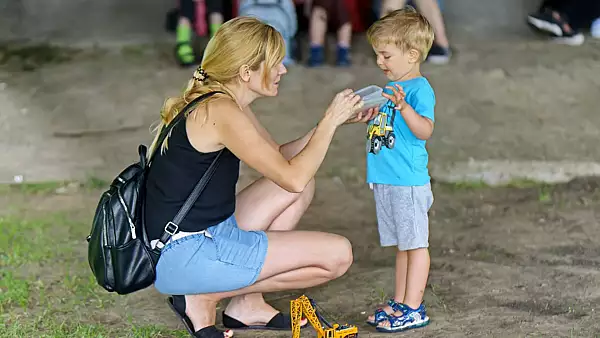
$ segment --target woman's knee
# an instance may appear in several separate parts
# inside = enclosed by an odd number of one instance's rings
[[[336,235],[336,238],[330,242],[330,251],[328,255],[329,270],[332,274],[333,279],[340,277],[345,274],[353,262],[353,257],[352,246],[350,242],[347,238],[342,236]]]

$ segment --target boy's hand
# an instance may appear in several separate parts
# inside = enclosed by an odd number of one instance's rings
[[[378,112],[378,108],[376,107],[372,107],[365,111],[359,111],[355,117],[349,119],[344,123],[347,124],[356,123],[360,122],[365,123],[369,121],[374,118],[377,114]]]
[[[401,111],[405,108],[407,104],[405,100],[405,94],[401,86],[395,83],[394,87],[388,86],[384,87],[390,90],[393,94],[391,95],[384,92],[382,95],[383,96],[393,102],[395,106],[395,109]]]

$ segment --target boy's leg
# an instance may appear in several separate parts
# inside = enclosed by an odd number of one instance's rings
[[[422,301],[429,271],[428,240],[429,236],[428,221],[428,212],[433,202],[433,196],[431,192],[430,184],[422,186],[406,187],[394,187],[390,194],[395,201],[395,208],[391,209],[396,228],[398,247],[399,251],[406,251],[407,260],[406,285],[403,303],[405,307],[402,311],[396,311],[390,319],[379,323],[378,330],[383,331],[399,331],[427,325],[429,321]]]
[[[398,189],[411,189],[408,187],[396,187],[388,185],[377,184],[373,184],[372,188],[374,196],[376,211],[378,231],[380,240],[380,246],[385,247],[398,246],[398,239],[396,209],[398,206]],[[407,264],[407,258],[406,251],[397,251],[396,260],[394,303],[390,302],[381,309],[378,309],[375,314],[370,315],[367,320],[367,323],[374,325],[384,319],[378,312],[384,311],[386,315],[399,311],[404,298],[406,282]],[[394,305],[395,309],[391,307]]]
[[[395,298],[396,302],[401,303],[405,303],[407,286],[408,270],[408,252],[397,250],[396,261],[395,269],[396,267],[395,276]]]
[[[429,253],[427,248],[418,248],[420,249],[411,250],[407,252],[408,264],[406,286],[406,292],[403,303],[413,309],[418,309],[422,302],[427,281],[429,274],[430,258]]]
[[[398,304],[404,304],[407,282],[408,258],[407,251],[402,251],[398,250],[396,255],[395,274],[395,288],[394,301]],[[396,311],[389,304],[382,307],[386,314],[397,314],[402,312],[400,311]],[[375,315],[373,314],[368,317],[367,322],[372,324],[375,320]]]

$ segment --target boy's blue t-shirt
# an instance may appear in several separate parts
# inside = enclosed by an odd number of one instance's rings
[[[390,100],[379,108],[379,115],[369,122],[369,131],[383,119],[387,119],[388,128],[381,128],[372,136],[380,135],[380,151],[376,154],[368,150],[367,157],[367,183],[407,186],[417,186],[424,185],[430,182],[430,178],[428,170],[428,154],[425,147],[426,141],[418,139],[409,128],[400,112],[394,109],[394,103]],[[419,114],[434,121],[435,94],[427,79],[423,77],[419,77],[410,80],[393,82],[389,82],[386,86],[400,85],[406,94],[405,101]],[[386,146],[386,136],[392,133],[395,137],[395,141],[391,147]],[[367,149],[371,149],[373,142],[367,133]],[[389,89],[384,88],[385,93],[392,94]]]

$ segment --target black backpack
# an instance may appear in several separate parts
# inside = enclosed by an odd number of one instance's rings
[[[143,289],[153,284],[155,280],[155,267],[160,256],[160,252],[171,236],[178,232],[178,225],[189,211],[215,171],[222,149],[218,154],[173,220],[167,224],[156,247],[152,248],[146,232],[144,220],[145,191],[146,179],[151,161],[157,150],[146,159],[147,147],[141,144],[138,149],[140,160],[124,169],[114,180],[106,191],[102,193],[93,218],[91,233],[87,236],[89,265],[99,285],[108,291],[124,295]],[[188,113],[199,101],[216,93],[212,91],[193,100],[166,126],[161,130],[156,148],[159,149],[165,138],[176,124],[184,120]]]

